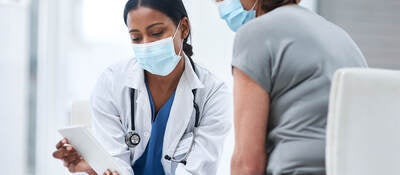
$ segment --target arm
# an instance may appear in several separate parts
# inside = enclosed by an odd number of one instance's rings
[[[111,152],[112,154],[121,150],[115,142],[118,142],[118,138],[115,137],[116,133],[123,133],[119,119],[117,112],[114,107],[111,99],[110,90],[110,78],[107,76],[112,72],[104,72],[101,77],[97,83],[93,93],[91,101],[93,116],[93,127],[95,132],[96,138],[103,142],[103,146],[106,146],[107,151]],[[57,143],[56,147],[56,151],[53,152],[53,158],[59,159],[63,161],[65,167],[72,173],[81,172],[85,172],[89,175],[98,175],[92,168],[77,151],[72,145],[69,145],[68,139],[63,139]],[[103,174],[118,174],[115,172],[107,171]],[[129,157],[129,152],[121,151],[120,155],[127,154]],[[121,160],[116,160],[122,162],[121,164],[125,163]],[[128,167],[131,169],[129,165],[123,165]],[[125,161],[129,163],[129,159]]]
[[[102,75],[97,83],[92,95],[91,101],[91,105],[93,116],[93,128],[95,136],[99,139],[108,152],[110,152],[123,167],[125,167],[126,171],[133,173],[130,163],[130,152],[124,143],[124,131],[118,115],[118,112],[114,105],[111,94],[112,85],[111,78],[109,77],[112,72],[108,70],[102,74]],[[74,147],[69,144],[67,139],[63,139],[56,144],[56,151],[53,152],[53,157],[63,161],[65,167],[72,173],[81,172],[85,172],[89,175],[98,175],[92,168],[76,150]],[[110,175],[118,175],[118,172],[112,172],[108,170],[103,174]]]
[[[97,175],[97,174],[90,166],[79,154],[75,149],[73,146],[69,145],[69,144],[68,140],[64,138],[56,144],[56,151],[53,152],[53,156],[54,158],[62,160],[65,167],[72,173],[81,172],[85,172],[89,175]]]
[[[267,157],[266,150],[266,138],[269,107],[269,95],[259,84],[237,68],[233,68],[234,80],[234,115],[235,137],[235,144],[234,153],[231,162],[231,169],[232,175],[261,175],[265,174]]]
[[[217,174],[218,162],[222,153],[223,144],[231,125],[232,107],[231,94],[225,85],[221,84],[212,92],[210,94],[205,105],[199,127],[196,129],[196,133],[194,144],[191,152],[188,154],[187,165],[179,164],[175,172],[176,175],[188,174],[211,175]]]
[[[88,174],[89,175],[98,175],[90,166],[79,154],[75,148],[69,144],[68,140],[64,138],[65,139],[63,139],[57,143],[56,147],[57,151],[53,152],[53,157],[57,159],[59,159],[63,161],[64,165],[71,173],[84,172]],[[102,174],[109,175],[118,175],[118,172],[112,172],[108,170]]]
[[[130,157],[131,153],[124,141],[125,134],[124,127],[121,122],[119,111],[118,111],[112,94],[114,94],[113,90],[114,86],[113,85],[112,70],[106,70],[101,76],[98,81],[96,85],[91,98],[92,120],[93,133],[103,146],[127,172],[133,173],[131,166],[131,162]]]

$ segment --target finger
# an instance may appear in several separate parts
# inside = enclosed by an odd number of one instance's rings
[[[64,158],[74,155],[79,153],[75,151],[77,150],[72,149],[74,150],[71,151],[68,151],[65,147],[63,147],[57,150],[58,151],[53,152],[53,157],[60,159],[64,159]]]
[[[56,145],[56,149],[58,149],[62,147],[63,145],[63,143],[62,143],[64,139],[60,140]]]
[[[83,159],[79,158],[74,161],[70,163],[77,165],[78,164],[82,161],[85,161]]]
[[[53,157],[59,159],[61,159],[67,155],[65,154],[69,154],[68,153],[65,149],[62,148],[54,152],[53,153]]]
[[[104,172],[104,175],[111,175],[111,171],[110,170],[106,170],[108,171]]]
[[[81,160],[80,156],[81,157],[78,153],[74,153],[72,154],[68,154],[67,156],[63,157],[63,160],[68,161]]]
[[[67,146],[66,149],[66,154],[64,154],[64,156],[69,157],[76,157],[76,159],[82,159],[81,155],[79,154],[75,148],[71,146]]]
[[[64,161],[69,163],[72,164],[77,164],[74,162],[78,162],[81,161],[80,156],[77,154],[73,155],[71,155],[67,157],[66,157],[63,159]]]
[[[61,159],[63,154],[61,151],[57,150],[58,151],[54,151],[52,155],[54,158]]]
[[[75,151],[74,152],[64,151],[64,157],[76,156],[80,157],[79,153]]]
[[[68,143],[68,140],[64,138],[65,139],[63,139],[56,144],[56,148],[59,149],[63,146],[63,145]]]
[[[68,145],[70,146],[66,146],[65,148],[68,152],[72,153],[76,153],[75,152],[77,153],[77,150],[72,146]]]
[[[113,173],[112,171],[112,175],[119,175],[118,172],[114,171]]]

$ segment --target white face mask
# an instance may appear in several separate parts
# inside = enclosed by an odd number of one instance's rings
[[[183,42],[180,50],[178,56],[175,51],[173,39],[174,39],[180,26],[180,22],[173,36],[153,42],[149,43],[139,44],[132,44],[132,48],[135,54],[136,58],[143,69],[153,74],[162,76],[166,76],[170,74],[175,68],[181,59],[180,55],[183,47]]]

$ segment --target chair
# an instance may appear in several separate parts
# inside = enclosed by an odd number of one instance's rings
[[[335,73],[333,80],[331,91],[329,109],[327,131],[326,166],[327,170],[327,175],[400,175],[400,71],[395,71],[372,69],[341,69]]]

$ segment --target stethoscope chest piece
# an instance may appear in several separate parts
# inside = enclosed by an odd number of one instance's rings
[[[141,139],[138,133],[134,131],[129,131],[125,138],[125,142],[128,146],[129,147],[131,148],[136,146],[140,143]]]

